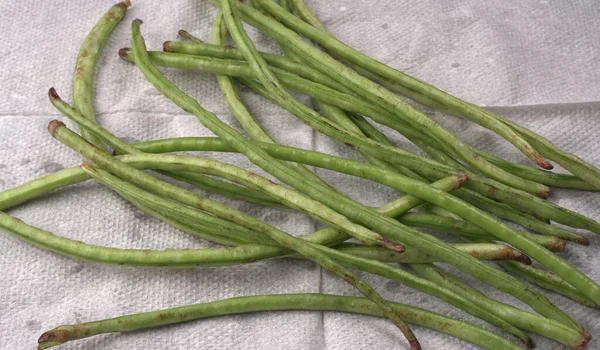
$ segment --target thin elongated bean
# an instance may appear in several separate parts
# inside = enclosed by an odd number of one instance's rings
[[[282,294],[277,295],[242,297],[233,298],[209,303],[197,304],[162,310],[124,316],[104,320],[73,325],[63,325],[46,332],[40,337],[38,350],[42,350],[71,341],[105,333],[132,331],[212,317],[253,312],[293,310],[330,311],[353,313],[383,317],[371,302],[364,298],[318,294]],[[521,348],[480,327],[414,307],[392,302],[388,302],[392,308],[410,323],[433,329],[460,338],[489,350],[517,350]]]
[[[248,110],[237,92],[237,90],[233,83],[232,78],[226,75],[216,74],[216,77],[223,95],[227,102],[230,110],[250,137],[255,140],[268,143],[277,143],[260,125]],[[226,27],[224,22],[222,13],[219,11],[212,28],[212,40],[215,45],[223,45],[226,37]],[[293,163],[287,163],[291,170],[298,172],[299,175],[335,190],[335,188],[323,180],[314,173],[300,164],[291,162]]]
[[[510,162],[498,157],[479,150],[475,151],[481,156],[485,158],[490,162],[510,172],[523,178],[553,187],[567,188],[590,191],[599,191],[600,188],[595,187],[589,183],[582,180],[578,177],[570,174],[556,173],[534,168],[524,165]]]
[[[479,237],[491,240],[496,240],[496,238],[478,227],[468,222],[462,220],[458,220],[448,217],[423,213],[411,213],[405,214],[398,218],[403,224],[414,227],[426,228],[462,235],[466,235],[470,237]],[[560,252],[564,251],[566,242],[558,238],[533,234],[521,231],[520,233],[540,245],[554,252]]]
[[[0,226],[12,235],[44,249],[63,255],[78,259],[108,264],[136,266],[170,266],[179,268],[197,266],[226,266],[253,262],[280,256],[284,257],[290,255],[284,255],[288,250],[279,247],[253,243],[240,245],[236,247],[220,248],[188,249],[155,251],[149,250],[122,249],[91,245],[57,236],[47,231],[25,224],[20,220],[0,212]],[[415,249],[411,249],[407,256],[389,251],[381,248],[349,244],[335,247],[341,251],[366,258],[390,262],[424,262],[435,261],[434,257],[424,256]],[[522,262],[523,258],[520,252],[503,249],[501,245],[461,244],[456,244],[457,249],[468,252],[480,259],[514,259]],[[176,220],[165,221],[186,232],[198,235],[197,230]],[[145,207],[152,216],[156,216],[161,220],[165,220],[164,215]],[[206,231],[207,239],[214,241],[214,230],[210,229]],[[302,238],[311,240],[310,234]],[[229,242],[236,245],[242,242]],[[333,243],[320,240],[325,244]]]
[[[589,245],[590,243],[586,237],[541,221],[529,214],[520,212],[505,204],[499,203],[477,193],[466,189],[453,193],[458,197],[474,205],[495,215],[500,218],[514,222],[525,228],[544,235],[551,236],[575,242],[582,245]]]
[[[62,169],[56,172],[30,181],[26,183],[10,189],[0,192],[0,211],[5,211],[16,206],[32,199],[37,198],[53,190],[82,182],[89,178],[78,166],[70,168]]]
[[[133,266],[157,266],[184,267],[201,266],[205,264],[212,266],[221,266],[245,263],[255,261],[246,258],[244,250],[253,248],[253,246],[247,249],[245,245],[232,248],[216,248],[169,250],[156,251],[148,250],[111,248],[86,244],[82,242],[54,235],[53,233],[37,228],[0,211],[0,227],[6,230],[9,234],[26,241],[43,249],[49,250],[59,254],[79,259],[110,264]],[[232,250],[232,254],[224,254],[224,250],[228,252]]]
[[[548,140],[542,136],[531,131],[505,118],[495,115],[500,120],[510,126],[517,131],[543,154],[557,163],[581,179],[589,183],[598,189],[600,189],[600,169],[584,161],[584,160],[577,156],[561,150],[555,146]]]
[[[76,63],[73,79],[73,103],[76,109],[80,111],[85,117],[96,123],[96,117],[93,106],[93,83],[96,64],[103,48],[108,38],[118,23],[125,17],[127,10],[131,5],[130,1],[126,0],[115,5],[107,12],[103,16],[91,30],[84,40],[80,48]],[[81,132],[84,138],[99,147],[103,147],[101,141],[88,133],[84,128]]]
[[[338,245],[332,246],[332,248],[344,253],[366,259],[392,263],[431,263],[438,262],[437,258],[423,253],[415,248],[409,247],[402,253],[397,253],[380,247],[363,245],[365,244],[343,243]],[[532,262],[527,256],[511,247],[503,244],[481,243],[453,243],[452,246],[456,249],[464,252],[480,260],[493,261],[499,262],[504,261],[513,261],[527,265]],[[302,258],[297,254],[280,256],[283,257]]]
[[[533,266],[529,268],[522,268],[516,265],[502,263],[499,265],[511,273],[512,273],[538,286],[571,299],[583,305],[594,308],[599,308],[599,306],[591,301],[586,296],[582,294],[566,281],[552,273]]]
[[[333,194],[324,196],[321,187],[315,195],[322,200],[326,200],[328,204],[341,210],[349,217],[363,221],[367,220],[374,227],[393,238],[397,238],[406,241],[412,241],[412,245],[424,246],[426,251],[438,256],[463,270],[476,276],[502,290],[509,291],[514,295],[528,301],[534,309],[550,318],[556,318],[577,327],[577,323],[554,306],[545,298],[515,279],[504,274],[498,274],[498,271],[474,259],[459,252],[436,239],[425,235],[401,225],[396,221],[386,218],[367,208],[360,207],[360,217],[356,211],[348,210],[347,204],[355,207],[355,204]],[[278,165],[262,153],[258,153],[245,139],[218,120],[215,116],[202,109],[196,101],[192,99],[167,80],[151,65],[144,44],[139,37],[139,23],[134,22],[134,43],[133,47],[136,64],[157,89],[185,110],[200,118],[202,123],[208,126],[215,134],[234,145],[252,161],[259,164],[272,175],[275,170],[271,165]],[[564,279],[570,278],[573,285],[579,284],[578,288],[587,290],[586,294],[595,295],[595,284],[579,273],[572,273]],[[531,242],[532,248],[543,254],[547,253],[546,249]],[[508,227],[494,220],[490,225],[504,230]],[[291,183],[297,187],[301,180]],[[311,191],[315,188],[310,186],[304,190]],[[552,255],[549,259],[557,259]]]

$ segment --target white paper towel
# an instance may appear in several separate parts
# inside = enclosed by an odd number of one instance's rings
[[[600,102],[600,35],[598,30],[600,7],[596,1],[509,1],[505,2],[453,1],[345,1],[308,1],[334,35],[365,53],[472,102],[493,107],[495,111],[545,135],[561,147],[599,166],[598,137]],[[60,324],[89,321],[126,314],[244,295],[314,292],[355,295],[354,289],[308,262],[280,260],[233,267],[178,270],[113,267],[78,261],[48,253],[0,232],[0,349],[32,349],[40,333]],[[72,73],[79,45],[90,28],[114,2],[38,1],[0,3],[2,42],[0,49],[2,77],[0,108],[0,190],[81,162],[81,158],[51,138],[45,129],[49,120],[62,117],[47,103],[46,91],[53,85],[65,99],[70,100]],[[402,336],[387,320],[338,313],[289,312],[223,317],[128,334],[103,335],[63,345],[62,349],[339,349],[406,348]],[[129,22],[136,17],[145,20],[142,29],[150,49],[160,49],[162,41],[175,39],[178,28],[184,28],[208,41],[215,10],[206,0],[174,1],[135,1],[124,22],[117,28],[99,62],[96,78],[95,106],[100,124],[129,141],[169,137],[211,135],[205,128],[155,91],[134,66],[122,62],[116,54],[119,47],[130,46]],[[209,245],[142,214],[112,192],[90,181],[57,192],[9,211],[25,221],[64,236],[111,247],[160,249],[205,247]],[[244,99],[266,129],[281,143],[358,158],[356,153],[314,132],[284,111],[255,95],[243,93]],[[231,125],[240,127],[227,109],[214,78],[208,74],[168,71],[168,77]],[[381,278],[360,274],[390,300],[416,305],[490,328],[484,323],[429,296]],[[435,115],[468,142],[512,160],[528,163],[511,145],[472,123]],[[317,225],[311,218],[299,213],[262,208],[208,194],[297,235],[312,232]],[[395,198],[394,190],[320,169],[319,174],[355,199],[377,206]],[[599,282],[598,238],[587,233],[592,242],[590,249],[569,245],[564,257]],[[598,220],[599,194],[556,190],[552,200]],[[598,313],[549,292],[548,297],[582,323],[594,336],[600,336]],[[415,331],[425,349],[476,349],[473,345],[415,326]],[[207,155],[263,173],[242,157],[226,153]],[[490,296],[527,308],[515,300],[477,283]],[[271,42],[251,29],[252,36],[260,48],[274,50]],[[558,344],[534,335],[539,349],[563,349]],[[402,139],[389,132],[393,140],[412,150]],[[600,342],[594,339],[588,349],[600,349]],[[466,282],[475,281],[459,273]]]

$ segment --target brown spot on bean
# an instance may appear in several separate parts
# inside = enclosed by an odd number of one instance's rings
[[[158,317],[159,320],[167,320],[175,318],[175,314],[171,313],[159,313],[157,317]]]
[[[405,247],[401,244],[393,241],[384,237],[379,237],[378,240],[385,243],[386,244],[381,246],[383,247],[394,251],[398,253],[402,253],[405,251]]]

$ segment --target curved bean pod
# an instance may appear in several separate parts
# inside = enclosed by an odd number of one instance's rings
[[[63,325],[44,333],[39,340],[38,350],[42,350],[71,341],[105,333],[131,331],[206,318],[227,315],[254,312],[293,310],[332,311],[355,313],[382,317],[381,313],[371,302],[364,298],[318,294],[283,294],[279,295],[240,297],[213,302],[124,316],[98,321],[74,325]],[[488,331],[468,323],[449,318],[429,311],[397,303],[389,302],[393,309],[409,322],[436,330],[465,340],[491,350],[517,350],[521,348],[509,342]]]
[[[108,38],[118,23],[125,17],[127,10],[131,5],[130,1],[126,0],[115,5],[107,12],[102,17],[85,38],[80,48],[76,63],[73,79],[73,103],[76,109],[80,111],[85,117],[96,123],[96,118],[93,106],[93,85],[96,63]],[[88,130],[82,129],[81,132],[84,138],[99,147],[103,147],[101,141],[89,134]]]

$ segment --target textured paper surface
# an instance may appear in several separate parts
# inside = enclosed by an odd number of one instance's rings
[[[600,7],[595,1],[376,1],[308,1],[334,34],[357,49],[472,102],[487,106],[496,111],[546,136],[562,148],[600,166],[598,140],[600,104],[600,35],[598,31]],[[0,243],[0,349],[33,349],[40,333],[62,323],[83,322],[132,313],[244,295],[313,292],[357,295],[353,289],[311,263],[283,260],[234,267],[179,270],[127,268],[80,262],[41,250],[1,232]],[[51,138],[45,129],[50,119],[64,119],[47,103],[46,91],[53,85],[63,97],[70,101],[72,72],[78,48],[88,30],[114,1],[57,1],[0,2],[2,41],[0,59],[2,78],[0,108],[0,190],[81,162],[81,158]],[[373,349],[406,348],[401,334],[386,320],[338,313],[288,312],[224,317],[129,334],[103,335],[65,345],[61,349]],[[117,49],[130,45],[129,24],[134,17],[144,19],[143,31],[150,49],[160,49],[162,41],[175,39],[177,30],[183,27],[207,41],[215,9],[205,0],[167,2],[138,0],[108,43],[97,72],[95,102],[99,123],[128,141],[183,136],[211,135],[206,129],[156,92],[134,67],[119,60]],[[87,182],[54,193],[9,211],[14,216],[63,236],[112,247],[161,249],[205,247],[209,245],[148,217],[99,184]],[[243,97],[265,128],[280,142],[359,159],[356,153],[316,133],[279,108],[254,95],[243,92]],[[238,127],[222,98],[214,78],[210,74],[168,71],[168,77],[231,125]],[[388,299],[426,308],[487,327],[491,327],[431,297],[384,279],[361,274]],[[468,142],[511,160],[528,163],[511,145],[472,123],[435,115]],[[211,195],[296,235],[312,232],[318,224],[304,214],[257,207]],[[394,191],[372,183],[321,170],[317,173],[354,198],[370,205],[380,205],[396,197]],[[569,245],[563,257],[599,282],[598,237],[585,233],[592,241],[590,249]],[[600,194],[557,190],[551,200],[599,220]],[[582,323],[594,336],[600,337],[598,313],[557,295],[547,294],[550,299]],[[473,345],[415,326],[415,331],[425,349],[476,349]],[[238,155],[210,154],[216,158],[262,172]],[[488,295],[524,308],[523,304],[477,283]],[[271,42],[251,29],[252,36],[260,48],[274,50]],[[559,344],[534,336],[539,349],[563,349]],[[411,150],[411,146],[389,132],[393,140]],[[600,349],[600,341],[594,339],[588,349]],[[469,284],[475,281],[459,273]]]

